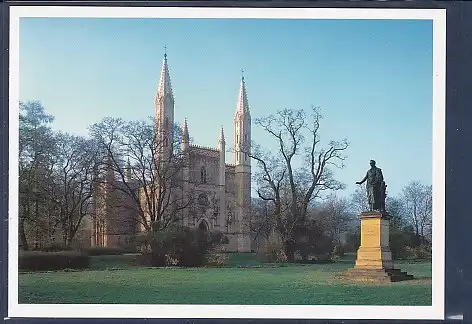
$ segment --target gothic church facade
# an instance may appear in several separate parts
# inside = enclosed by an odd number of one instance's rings
[[[184,188],[180,194],[187,195],[190,190],[196,189],[196,199],[189,207],[182,210],[181,222],[184,226],[206,230],[223,232],[230,239],[226,247],[227,251],[251,252],[251,240],[244,221],[251,211],[251,158],[239,148],[250,149],[251,135],[251,120],[244,77],[241,77],[239,93],[234,118],[234,164],[226,163],[225,156],[227,148],[223,128],[219,132],[218,146],[214,148],[200,146],[191,144],[188,121],[184,120],[181,148],[188,160],[187,166],[179,176],[184,177],[185,183],[198,183],[198,186]],[[133,208],[126,208],[125,204],[133,204],[132,200],[125,197],[120,197],[120,207],[113,207],[106,201],[111,201],[114,194],[112,189],[105,186],[96,192],[95,199],[95,217],[91,225],[91,246],[99,246],[116,247],[124,244],[130,236],[135,235],[145,230],[141,227],[132,222],[135,217],[132,212]],[[165,53],[163,61],[155,102],[156,128],[162,128],[174,124],[174,98],[168,64],[167,56]],[[117,181],[112,173],[106,173],[106,183]]]

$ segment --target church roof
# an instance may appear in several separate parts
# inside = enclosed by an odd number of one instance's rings
[[[219,158],[219,150],[215,148],[208,147],[196,145],[190,145],[190,151],[193,155],[194,154],[215,158]]]
[[[168,65],[167,58],[167,54],[164,54],[164,57],[161,71],[159,84],[157,92],[157,97],[162,98],[167,94],[173,97],[173,93],[171,84],[171,80]]]

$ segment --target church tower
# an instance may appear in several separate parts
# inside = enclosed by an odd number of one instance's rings
[[[251,148],[251,120],[244,76],[242,76],[234,121],[235,145],[235,172],[236,200],[235,213],[237,237],[237,250],[241,252],[250,251],[250,238],[244,225],[244,221],[251,208],[251,159],[248,154]]]
[[[92,221],[91,247],[106,247],[108,244],[108,238],[110,226],[111,216],[113,213],[113,204],[115,196],[113,190],[115,184],[115,175],[113,169],[113,162],[109,154],[106,158],[103,170],[98,171],[99,180],[95,188],[94,197],[94,204],[95,214]]]
[[[182,129],[182,138],[181,149],[183,156],[185,160],[182,170],[183,183],[182,194],[182,202],[185,206],[189,201],[190,185],[190,166],[189,168],[190,160],[190,153],[189,155],[190,147],[190,139],[187,120],[185,117],[184,122]],[[181,210],[181,225],[185,226],[189,226],[189,208],[185,208]]]
[[[223,224],[227,219],[226,217],[227,213],[226,208],[227,204],[226,199],[226,165],[225,160],[226,148],[225,150],[226,145],[223,127],[221,127],[221,130],[218,144],[219,158],[218,182],[219,186],[219,207],[218,205],[220,219],[219,224]]]
[[[159,156],[164,159],[173,151],[173,138],[174,112],[174,99],[168,65],[167,59],[167,55],[165,52],[163,61],[159,84],[155,100],[155,115],[157,139],[157,144],[159,148]]]

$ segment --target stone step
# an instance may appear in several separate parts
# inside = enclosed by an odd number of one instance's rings
[[[415,277],[404,272],[399,269],[366,269],[352,268],[343,273],[341,277],[345,279],[359,281],[384,282],[396,282],[400,281],[411,280]]]

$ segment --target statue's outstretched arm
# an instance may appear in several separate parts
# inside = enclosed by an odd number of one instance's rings
[[[367,172],[365,176],[361,181],[355,183],[358,184],[359,184],[359,185],[364,183],[367,179],[368,177],[368,176]]]

